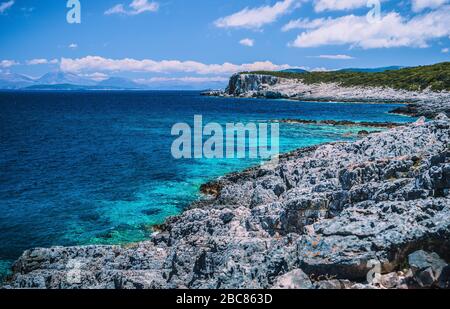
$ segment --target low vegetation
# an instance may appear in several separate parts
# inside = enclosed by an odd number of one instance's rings
[[[373,73],[365,72],[344,72],[340,71],[296,73],[288,72],[259,71],[242,73],[262,74],[291,79],[298,79],[307,84],[324,83],[329,83],[333,82],[338,83],[342,86],[359,86],[382,87],[388,87],[396,89],[402,89],[414,91],[424,90],[428,88],[434,91],[450,91],[450,61],[428,66],[414,67],[382,72]]]

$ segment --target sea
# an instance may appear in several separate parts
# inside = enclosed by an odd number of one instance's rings
[[[414,118],[390,114],[390,110],[400,106],[395,104],[363,104],[331,102],[325,103],[259,99],[239,99],[201,96],[198,91],[159,91],[23,92],[0,92],[0,277],[8,273],[12,263],[24,250],[37,247],[65,246],[95,244],[125,244],[145,240],[151,236],[153,225],[163,223],[167,217],[179,214],[192,202],[200,197],[199,188],[202,184],[231,172],[238,171],[260,163],[260,159],[174,159],[171,153],[172,142],[178,137],[171,134],[172,127],[178,123],[193,124],[195,115],[202,115],[204,123],[253,123],[270,122],[283,119],[338,120],[381,122],[412,122]],[[298,148],[330,142],[356,140],[358,131],[365,129],[370,132],[379,128],[341,127],[280,123],[280,152],[287,152]]]

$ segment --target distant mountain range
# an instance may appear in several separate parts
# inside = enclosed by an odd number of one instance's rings
[[[55,85],[68,84],[75,85],[92,86],[96,85],[96,82],[90,79],[84,78],[72,73],[60,72],[51,72],[44,75],[40,78],[35,81],[35,85]]]
[[[65,72],[50,72],[37,79],[34,79],[24,75],[13,73],[0,73],[0,89],[7,90],[203,90],[209,88],[214,89],[223,88],[226,84],[222,82],[192,83],[173,80],[175,81],[167,82],[162,81],[149,84],[139,84],[130,79],[119,77],[113,77],[100,81],[95,81],[91,79],[71,73]]]
[[[91,79],[71,73],[58,71],[60,72],[50,72],[37,79],[31,78],[25,75],[13,73],[0,73],[0,89],[7,90],[192,90],[219,89],[225,86],[223,82],[194,83],[179,81],[163,82],[155,82],[147,85],[134,82],[133,80],[121,77],[113,77],[100,81],[95,81]],[[404,67],[396,66],[376,68],[350,68],[340,70],[336,72],[382,72],[402,69]],[[298,68],[293,68],[279,71],[285,73],[306,73],[309,71]]]
[[[292,69],[288,69],[282,70],[279,72],[290,73],[308,73],[308,71],[307,70],[294,68]]]
[[[16,89],[26,87],[31,85],[34,84],[35,80],[31,78],[24,75],[12,73],[0,73],[0,88],[5,89]]]
[[[24,75],[12,73],[0,73],[0,89],[17,90],[79,90],[124,89],[144,89],[149,88],[144,85],[138,84],[129,79],[117,77],[112,77],[108,79],[97,82],[91,79],[80,76],[72,73],[62,72],[50,72],[37,79],[33,79]]]

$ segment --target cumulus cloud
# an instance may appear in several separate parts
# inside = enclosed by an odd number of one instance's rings
[[[430,40],[450,36],[450,6],[445,6],[439,10],[430,12],[423,15],[417,15],[409,19],[404,18],[396,12],[392,12],[382,17],[380,21],[375,23],[369,23],[366,16],[361,16],[349,15],[332,19],[322,19],[305,22],[303,26],[306,30],[297,37],[294,41],[288,45],[301,48],[310,47],[317,47],[327,45],[349,45],[353,47],[360,47],[365,49],[376,48],[409,47],[427,47]]]
[[[336,55],[325,55],[313,56],[312,58],[328,59],[333,60],[348,60],[355,59],[354,57],[347,55],[342,54],[338,54]]]
[[[244,46],[251,47],[253,47],[255,42],[253,39],[245,38],[246,39],[242,39],[239,43]]]
[[[75,49],[79,46],[75,43],[71,43],[68,47],[71,49]]]
[[[142,13],[149,12],[155,12],[159,10],[159,3],[157,2],[150,2],[147,0],[134,0],[128,5],[127,9],[123,4],[118,4],[111,8],[107,10],[104,14],[107,15],[119,14],[128,15],[138,15]]]
[[[215,26],[221,28],[241,28],[258,29],[267,24],[273,23],[276,20],[283,15],[298,7],[305,0],[285,0],[276,2],[273,6],[268,5],[255,8],[246,8],[236,13],[219,19],[214,22]]]
[[[330,11],[339,10],[350,10],[367,6],[368,0],[315,0],[314,3],[314,8],[316,12]]]
[[[106,15],[121,14],[125,14],[126,12],[126,11],[123,4],[118,4],[105,11],[104,14]]]
[[[304,18],[306,19],[302,19],[292,20],[282,27],[282,31],[285,32],[296,29],[313,29],[317,28],[322,25],[328,20],[324,18],[313,19],[315,20],[311,20],[308,18]]]
[[[440,51],[443,53],[449,53],[449,48],[444,48]]]
[[[211,82],[227,82],[229,79],[229,77],[223,77],[219,76],[211,77],[193,77],[187,76],[189,77],[159,77],[136,79],[133,81],[140,84],[149,85],[154,83],[175,82],[191,83],[194,84],[196,83],[201,84]]]
[[[56,64],[60,61],[58,59],[54,59],[50,60],[43,58],[36,58],[38,59],[34,59],[26,61],[27,65],[34,65],[51,64]]]
[[[445,4],[449,3],[449,0],[412,0],[412,10],[415,12],[419,12],[423,10],[428,8],[435,9]]]
[[[324,67],[316,67],[318,68],[314,68],[309,71],[312,72],[327,72],[334,71]]]
[[[127,58],[123,59],[109,59],[98,56],[87,56],[87,57],[75,59],[67,58],[61,58],[60,67],[61,71],[76,72],[88,71],[93,72],[141,72],[164,73],[175,73],[173,72],[204,74],[229,74],[242,71],[275,70],[280,70],[290,68],[290,65],[276,65],[269,61],[264,61],[238,65],[230,63],[216,64],[205,64],[200,62],[192,61],[167,60],[157,61],[149,59],[139,60]]]
[[[13,66],[19,65],[19,63],[13,60],[1,60],[0,63],[0,67],[5,68],[9,68]]]
[[[14,5],[15,1],[12,0],[10,1],[0,3],[0,14],[3,13]]]

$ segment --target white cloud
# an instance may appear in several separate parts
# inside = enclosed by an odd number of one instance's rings
[[[295,29],[312,29],[317,28],[322,25],[328,20],[324,18],[320,18],[312,20],[305,18],[306,19],[302,19],[292,20],[287,24],[282,27],[282,31],[286,32]]]
[[[118,4],[104,12],[105,15],[121,14],[125,14],[126,13],[126,9],[125,11],[123,4]]]
[[[27,65],[34,65],[47,64],[48,62],[48,60],[46,59],[34,59],[26,61]]]
[[[0,3],[0,13],[3,13],[14,5],[15,1],[12,0],[10,1]]]
[[[134,11],[133,10],[133,14],[138,14],[149,11],[152,12],[157,11],[159,8],[159,4],[156,2],[149,2],[146,0],[133,0],[130,6]]]
[[[410,19],[406,19],[394,11],[382,17],[380,21],[375,23],[369,23],[365,16],[361,16],[349,15],[333,19],[319,20],[313,20],[303,26],[307,31],[302,33],[289,45],[295,47],[303,48],[308,47],[315,47],[327,45],[349,45],[353,47],[360,47],[365,49],[376,48],[409,47],[427,47],[430,40],[450,36],[450,6],[445,6],[437,11],[433,11],[423,15],[418,15]]]
[[[75,43],[71,43],[68,47],[72,49],[75,49],[79,46]]]
[[[333,71],[329,69],[324,67],[317,67],[319,68],[315,68],[309,71],[313,72],[328,72]]]
[[[0,67],[4,68],[8,68],[16,65],[19,65],[19,63],[13,60],[1,60],[0,63]]]
[[[229,77],[225,77],[217,76],[215,77],[156,77],[145,79],[144,78],[140,79],[135,79],[134,82],[141,84],[149,85],[155,83],[173,82],[194,83],[199,83],[199,84],[211,82],[227,82],[229,79]]]
[[[255,8],[246,8],[236,13],[219,19],[214,22],[215,26],[221,28],[241,28],[258,29],[267,24],[273,23],[275,21],[281,16],[296,8],[301,4],[302,0],[284,0],[276,2],[273,6],[268,5]]]
[[[449,2],[449,0],[412,0],[412,10],[415,12],[419,12],[423,10],[428,8],[435,9]]]
[[[318,12],[338,10],[350,10],[367,6],[368,0],[315,0],[314,7],[315,11]]]
[[[353,57],[348,55],[338,54],[336,55],[325,55],[313,56],[312,58],[328,59],[333,60],[347,60],[356,59]]]
[[[290,68],[290,65],[277,65],[268,61],[264,61],[238,65],[230,63],[216,64],[206,64],[194,61],[165,60],[161,61],[156,61],[148,59],[140,60],[127,58],[123,59],[109,59],[97,56],[89,56],[77,59],[61,58],[60,67],[61,71],[76,72],[86,71],[95,72],[140,72],[169,73],[178,72],[202,74],[229,74],[244,71],[249,71],[268,70],[272,71]]]
[[[133,0],[129,5],[127,9],[123,4],[118,4],[111,8],[107,10],[104,14],[107,15],[119,14],[128,15],[138,15],[142,13],[149,12],[154,12],[158,11],[159,7],[159,3],[157,2],[150,2],[147,0]]]
[[[44,58],[36,58],[38,59],[34,59],[26,61],[27,65],[34,65],[51,64],[56,64],[60,61],[57,59],[48,60]]]
[[[440,51],[443,53],[449,53],[449,48],[444,48]]]
[[[255,42],[253,39],[245,38],[246,39],[242,39],[239,43],[244,46],[251,47],[253,47]]]

